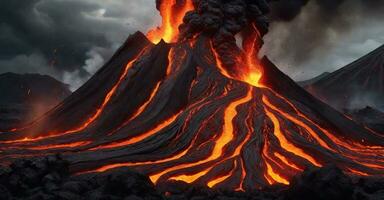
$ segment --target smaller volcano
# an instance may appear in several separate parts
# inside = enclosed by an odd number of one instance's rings
[[[348,116],[352,118],[356,121],[363,124],[365,126],[366,126],[379,133],[383,133],[384,135],[384,113],[374,108],[368,106],[362,109],[346,110],[344,110],[344,113]]]
[[[304,85],[305,89],[315,96],[327,103],[340,110],[345,109],[361,109],[367,106],[375,107],[379,109],[384,108],[384,45],[383,45],[372,52],[352,63],[332,73],[328,74],[309,84]]]
[[[71,92],[68,88],[68,86],[47,75],[31,74],[22,74],[6,73],[0,75],[0,130],[8,130],[14,127],[21,126],[26,123],[30,122],[54,107],[71,94]]]

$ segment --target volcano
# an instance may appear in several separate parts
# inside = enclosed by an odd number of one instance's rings
[[[345,109],[361,109],[370,106],[381,110],[384,106],[383,100],[384,98],[384,45],[383,45],[365,56],[350,64],[332,73],[326,74],[320,77],[316,80],[304,86],[310,93],[336,108],[340,110]]]
[[[23,75],[11,73],[0,74],[0,130],[7,129],[12,127],[19,126],[24,122],[31,122],[34,118],[43,114],[58,104],[72,93],[65,84],[47,75],[31,74],[23,74]]]
[[[21,157],[30,157],[60,153],[70,162],[71,172],[75,174],[100,173],[120,167],[129,167],[148,176],[153,183],[160,184],[172,181],[179,181],[216,188],[244,191],[278,183],[288,184],[293,176],[312,166],[320,167],[330,164],[335,164],[349,174],[356,176],[384,175],[384,141],[383,137],[357,124],[332,108],[313,97],[283,73],[265,57],[259,60],[255,53],[259,44],[257,27],[253,26],[252,40],[243,40],[248,43],[237,52],[240,56],[235,63],[235,68],[229,68],[221,57],[223,52],[218,50],[210,34],[201,33],[189,39],[174,40],[172,34],[179,35],[174,31],[165,31],[160,28],[149,33],[148,38],[140,32],[131,35],[106,65],[99,70],[91,79],[62,103],[31,124],[11,130],[14,134],[1,134],[1,162],[6,163]],[[158,33],[163,37],[171,35],[168,39],[158,40]],[[190,4],[185,4],[185,13]],[[160,6],[160,10],[169,10]]]

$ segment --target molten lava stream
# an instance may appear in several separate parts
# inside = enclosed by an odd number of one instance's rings
[[[75,142],[71,143],[57,144],[53,144],[40,146],[32,147],[27,148],[27,149],[34,150],[44,150],[57,149],[72,148],[80,146],[84,146],[89,144],[92,142],[86,141],[84,142]]]
[[[91,150],[95,150],[108,149],[121,147],[126,146],[140,142],[150,137],[167,127],[174,123],[178,117],[179,117],[182,112],[180,112],[174,115],[157,125],[152,129],[148,131],[137,135],[138,136],[133,136],[133,137],[127,140],[122,141],[118,142],[110,143],[112,144],[101,145],[97,147],[90,149]]]
[[[73,133],[79,132],[84,130],[98,118],[102,113],[109,102],[111,98],[116,92],[121,83],[123,82],[127,75],[129,70],[142,55],[147,51],[148,47],[145,47],[140,53],[129,62],[128,63],[124,69],[117,82],[106,95],[103,101],[103,102],[93,115],[90,117],[78,127],[65,131],[61,133],[51,132],[51,134],[47,134],[50,136],[45,136],[34,138],[26,138],[18,140],[8,141],[4,141],[0,142],[0,143],[7,144],[19,143],[30,142],[34,142],[39,141],[44,139],[48,139],[68,134]]]
[[[266,170],[264,173],[264,177],[270,185],[274,184],[275,183],[279,183],[287,185],[289,185],[289,181],[285,178],[281,176],[278,172],[275,172],[278,170],[273,169],[273,168],[270,162],[275,162],[274,159],[269,156],[269,149],[270,144],[268,140],[267,139],[268,132],[264,130],[263,133],[265,140],[264,138],[264,143],[262,151],[262,158],[263,158],[266,169]]]
[[[94,170],[91,170],[78,173],[80,174],[98,172],[103,172],[112,169],[122,167],[131,167],[147,165],[161,164],[177,160],[187,155],[187,154],[195,144],[196,141],[201,131],[205,128],[207,124],[211,119],[215,117],[218,111],[217,109],[213,114],[203,121],[197,132],[192,140],[192,141],[186,149],[179,153],[170,157],[161,159],[155,161],[137,162],[133,162],[119,163],[106,165]],[[215,99],[208,101],[204,103],[205,100],[209,100],[213,95],[211,90],[211,96],[206,97],[201,99],[201,100],[191,106],[191,113],[200,110],[211,103],[218,99]],[[189,123],[188,119],[187,122],[183,124],[185,127]]]
[[[178,38],[179,32],[179,26],[183,23],[183,19],[186,13],[194,9],[193,5],[192,0],[185,0],[185,3],[182,5],[177,5],[177,0],[162,0],[159,7],[160,13],[162,17],[162,26],[149,31],[147,34],[149,40],[156,44],[162,39],[167,43],[176,42]]]
[[[138,134],[138,135],[133,137],[126,140],[110,143],[111,144],[100,145],[89,150],[95,150],[108,149],[126,146],[134,144],[142,141],[156,134],[160,131],[174,123],[177,119],[183,112],[184,111],[181,111],[176,114],[165,120],[159,124],[158,124],[152,129],[146,132]],[[198,110],[199,109],[209,103],[209,101],[202,103],[207,100],[205,98],[201,98],[201,99],[190,106],[193,109],[196,105]]]
[[[238,166],[237,160],[234,160],[234,166],[232,168],[230,172],[225,175],[218,177],[217,177],[214,179],[208,182],[207,185],[208,187],[212,188],[221,183],[225,181],[232,176],[236,169],[237,169],[237,164]]]
[[[263,96],[263,102],[265,105],[264,110],[269,119],[272,121],[274,128],[274,134],[278,140],[282,148],[289,152],[290,152],[308,161],[315,166],[320,167],[322,166],[319,162],[315,160],[312,156],[306,153],[305,151],[291,143],[286,137],[283,133],[281,127],[280,128],[280,123],[278,119],[275,114],[272,113],[267,107],[268,107],[272,106],[271,105],[265,96]]]
[[[171,172],[193,167],[207,163],[213,161],[219,161],[218,159],[223,156],[224,152],[224,147],[230,143],[234,138],[234,129],[232,124],[234,119],[238,114],[237,109],[240,105],[244,104],[252,100],[253,95],[252,94],[253,90],[249,89],[246,96],[235,101],[229,104],[224,113],[224,120],[223,131],[220,136],[216,139],[215,144],[211,153],[209,157],[203,160],[198,161],[194,163],[179,164],[181,165],[171,167],[161,172],[156,174],[150,175],[150,179],[155,183],[164,175]],[[210,168],[203,170],[196,174],[189,175],[185,174],[177,176],[172,176],[168,179],[183,181],[189,183],[191,183],[208,173],[210,170]]]
[[[361,154],[370,155],[369,153],[379,153],[384,154],[384,147],[380,146],[368,146],[355,143],[350,144],[348,141],[344,141],[335,136],[334,134],[323,128],[318,124],[308,118],[306,115],[299,111],[299,109],[294,106],[294,104],[287,99],[275,92],[274,90],[263,85],[262,87],[267,89],[271,92],[276,96],[285,102],[293,109],[294,109],[296,114],[300,117],[307,121],[310,124],[318,129],[323,133],[334,143],[339,147],[344,148],[352,152],[357,152]],[[303,122],[301,122],[297,125],[306,124]],[[329,150],[333,151],[337,151],[334,149],[329,149]],[[290,114],[284,113],[284,115],[288,115]],[[314,131],[310,131],[311,135]],[[291,116],[290,116],[289,118],[295,118]],[[304,128],[308,130],[311,128]],[[295,121],[299,121],[298,118],[297,120],[293,120]],[[316,135],[315,133],[313,136]],[[365,153],[368,152],[368,154]]]
[[[246,143],[250,141],[251,137],[254,132],[251,121],[252,112],[248,112],[247,115],[245,127],[247,128],[247,132],[245,137],[242,141],[236,148],[234,152],[229,156],[207,168],[204,170],[194,174],[184,175],[169,178],[169,179],[174,180],[182,180],[188,183],[191,183],[204,176],[211,172],[214,168],[223,163],[236,158],[237,156],[241,166],[241,178],[240,183],[237,189],[238,190],[244,190],[243,187],[243,183],[246,176],[246,172],[243,165],[243,160],[241,156],[241,152],[243,149]],[[235,160],[235,166],[228,174],[214,178],[208,181],[208,182],[207,186],[212,188],[230,178],[234,173],[237,167],[237,160]],[[249,94],[248,92],[248,96],[253,94],[251,89]]]
[[[305,122],[298,119],[289,114],[282,111],[274,107],[272,109],[278,112],[286,117],[299,126],[303,127],[312,136],[321,144],[321,146],[326,148],[331,151],[340,153],[346,157],[351,158],[361,157],[361,155],[371,156],[375,156],[375,163],[383,158],[378,158],[376,154],[383,154],[383,147],[374,147],[366,146],[359,144],[342,140],[335,136],[327,130],[323,128],[319,125],[311,120],[302,113],[288,100],[275,92],[271,89],[267,88],[274,94],[278,97],[284,101],[293,108],[298,116],[305,120],[311,125],[315,127],[321,131],[328,139],[332,144],[336,144],[336,149],[327,148],[330,146],[328,145],[323,145],[327,143],[322,143],[320,139],[314,131],[314,130],[307,126]],[[349,154],[356,154],[356,156],[348,155]]]

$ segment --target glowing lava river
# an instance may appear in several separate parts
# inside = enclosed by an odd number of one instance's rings
[[[210,38],[203,35],[188,41],[174,43],[156,42],[166,34],[169,42],[174,42],[172,30],[159,29],[148,34],[154,43],[150,42],[145,35],[138,33],[131,35],[110,61],[83,86],[61,104],[36,121],[22,128],[14,129],[12,134],[1,134],[0,139],[0,162],[7,163],[21,157],[30,157],[60,153],[71,163],[71,172],[77,174],[98,173],[123,167],[129,167],[147,175],[156,184],[168,181],[182,181],[193,184],[236,190],[246,190],[277,183],[288,184],[293,176],[312,166],[320,167],[333,163],[352,176],[384,175],[384,137],[362,127],[313,97],[297,85],[287,76],[282,73],[266,58],[258,60],[251,48],[243,48],[238,64],[238,75],[232,75],[222,64],[211,44]]]

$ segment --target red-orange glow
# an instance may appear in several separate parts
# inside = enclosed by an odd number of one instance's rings
[[[256,87],[262,87],[262,85],[260,81],[262,77],[262,69],[257,59],[258,49],[256,48],[259,37],[260,37],[258,32],[256,28],[254,26],[254,32],[249,37],[248,42],[246,42],[243,48],[244,48],[246,59],[245,66],[242,67],[242,71],[243,73],[241,79],[245,82]]]
[[[86,145],[92,143],[87,141],[85,142],[77,142],[61,144],[56,144],[41,146],[35,147],[31,147],[27,149],[36,150],[44,150],[55,149],[72,148],[81,146]]]
[[[234,166],[228,174],[218,177],[208,182],[207,185],[208,187],[212,188],[219,184],[223,182],[232,176],[237,167],[237,162],[235,159],[234,164]]]
[[[128,121],[130,121],[136,118],[137,117],[146,109],[150,102],[152,102],[153,99],[157,93],[157,91],[158,91],[161,84],[161,82],[158,82],[151,94],[149,99],[141,106],[140,107],[133,115]]]
[[[285,178],[280,175],[279,173],[274,170],[269,162],[272,158],[268,155],[269,151],[269,143],[267,139],[266,138],[268,137],[265,137],[264,142],[262,153],[262,155],[267,171],[264,172],[264,177],[270,185],[271,185],[275,183],[280,183],[282,184],[289,185],[289,181]]]
[[[175,155],[167,158],[161,159],[155,161],[139,162],[133,162],[119,163],[103,166],[95,170],[94,170],[83,172],[82,173],[103,172],[112,169],[122,167],[128,167],[144,165],[148,165],[159,164],[168,162],[172,161],[177,160],[185,156],[194,145],[196,141],[197,137],[196,135],[193,140],[189,146],[183,151],[182,152]],[[203,127],[205,127],[205,126],[208,121],[205,121],[202,125],[198,132],[200,132]],[[156,181],[159,178],[161,177],[156,177]]]
[[[224,116],[224,120],[223,131],[220,136],[216,139],[215,144],[213,150],[208,158],[199,161],[194,163],[183,164],[169,168],[161,172],[150,176],[152,182],[156,183],[159,178],[163,175],[176,170],[193,167],[199,165],[212,161],[216,160],[222,156],[224,152],[223,151],[224,147],[230,143],[233,140],[234,136],[233,120],[237,114],[237,107],[245,103],[249,102],[252,98],[252,90],[250,90],[246,96],[233,102],[225,109]],[[189,183],[193,182],[202,176],[208,173],[212,169],[210,168],[204,169],[200,172],[196,174],[188,175],[185,174],[176,176],[169,178],[173,180],[183,181]]]
[[[265,162],[267,167],[267,173],[270,177],[271,178],[267,177],[269,178],[266,177],[267,180],[271,185],[275,183],[275,182],[287,185],[289,185],[289,181],[282,177],[277,173],[273,170],[272,166],[267,162]],[[273,181],[271,179],[272,177]]]
[[[90,117],[81,125],[77,128],[66,131],[64,134],[78,132],[83,130],[86,128],[98,118],[101,114],[106,106],[109,102],[111,98],[115,93],[118,88],[128,73],[129,70],[140,56],[141,56],[142,53],[140,53],[139,56],[138,56],[127,64],[123,72],[118,81],[107,94],[104,99],[103,103],[101,105],[94,114]]]
[[[107,165],[94,170],[83,172],[81,174],[87,173],[100,172],[104,172],[108,170],[117,168],[122,167],[130,167],[144,165],[150,165],[164,163],[180,159],[181,158],[186,155],[189,150],[189,148],[187,148],[187,149],[178,154],[175,155],[168,158],[158,160],[154,161],[140,162],[135,162],[119,163]]]
[[[128,63],[124,69],[117,82],[106,95],[101,106],[97,109],[95,113],[79,126],[79,127],[68,130],[62,133],[52,132],[51,131],[50,136],[45,137],[33,138],[31,139],[27,138],[23,140],[19,140],[15,142],[25,142],[36,141],[49,138],[50,137],[55,137],[55,136],[68,134],[82,131],[84,130],[98,118],[102,113],[106,106],[109,102],[111,98],[115,93],[120,85],[126,77],[128,73],[129,70],[142,55],[147,49],[148,48],[144,48],[134,59],[129,62]],[[12,143],[16,141],[8,141]]]
[[[175,51],[174,53],[174,48],[171,48],[168,54],[168,62],[169,62],[166,73],[168,77],[170,75],[172,71],[172,67],[174,59],[174,55]]]
[[[166,73],[168,77],[169,76],[173,73],[177,71],[179,69],[187,54],[187,52],[185,49],[181,48],[174,47],[172,48],[171,48],[168,54],[168,64]]]
[[[210,46],[211,50],[214,55],[216,63],[216,65],[218,68],[221,74],[228,78],[233,79],[233,78],[228,72],[225,68],[223,64],[220,59],[220,57],[216,51],[213,47],[213,45],[211,41]]]
[[[241,158],[240,160],[241,172],[241,180],[239,185],[238,188],[234,189],[237,191],[245,191],[244,186],[243,188],[244,181],[246,177],[247,174],[246,171],[244,164],[244,162]]]
[[[162,26],[151,30],[147,34],[148,39],[156,44],[162,39],[167,43],[176,42],[178,38],[179,32],[178,27],[183,23],[183,19],[186,13],[194,9],[193,5],[192,0],[186,0],[184,5],[180,6],[176,4],[176,0],[162,0],[160,6],[159,10],[162,17]]]
[[[354,169],[348,168],[349,172],[353,173],[351,174],[356,174],[360,176],[368,176],[370,175],[364,172],[359,171]]]
[[[106,149],[114,148],[131,145],[132,144],[137,143],[155,134],[159,131],[170,125],[177,119],[180,114],[179,112],[178,114],[174,115],[168,119],[157,125],[152,129],[146,132],[133,137],[127,140],[99,146],[91,149],[91,150],[95,150]]]
[[[270,102],[267,97],[263,97],[263,100],[266,105],[273,110],[279,113],[289,120],[305,129],[321,146],[329,150],[333,151],[335,150],[331,149],[325,141],[319,137],[317,133],[311,128],[308,125],[292,116],[285,112],[284,112],[280,109],[279,109]]]
[[[299,171],[303,171],[303,169],[302,169],[296,165],[292,162],[287,159],[286,157],[281,154],[280,154],[277,152],[276,152],[273,154],[285,164],[288,166],[289,166],[294,169]]]
[[[265,107],[265,112],[268,117],[272,122],[274,126],[274,133],[278,140],[279,140],[281,147],[287,151],[307,160],[308,161],[312,164],[318,167],[319,167],[323,166],[318,162],[311,156],[306,153],[301,149],[290,142],[289,141],[282,132],[281,130],[280,123],[276,116],[266,108]],[[270,107],[271,105],[264,95],[263,99],[263,103],[267,106]]]

